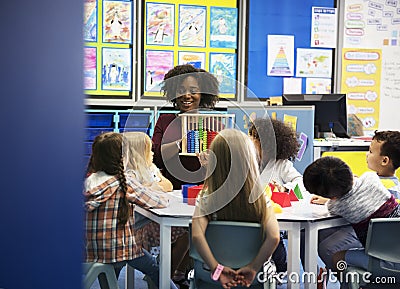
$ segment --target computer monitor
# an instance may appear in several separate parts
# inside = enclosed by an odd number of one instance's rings
[[[347,138],[349,137],[347,133],[347,111],[346,94],[284,94],[282,97],[282,105],[315,105],[314,120],[314,137],[318,138],[325,136],[327,132],[333,132],[336,137]]]

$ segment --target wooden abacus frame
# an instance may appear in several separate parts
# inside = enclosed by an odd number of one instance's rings
[[[179,155],[188,155],[195,156],[196,154],[206,150],[217,133],[223,129],[228,128],[233,128],[234,126],[235,114],[217,113],[202,113],[184,113],[180,114],[182,131],[182,142],[181,147],[182,151]],[[211,137],[208,136],[211,132]]]

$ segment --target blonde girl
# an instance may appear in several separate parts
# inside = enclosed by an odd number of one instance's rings
[[[249,137],[238,130],[226,129],[220,132],[211,144],[209,161],[207,167],[207,177],[204,185],[204,189],[199,196],[192,222],[193,233],[192,238],[195,247],[213,273],[217,267],[218,263],[211,251],[205,237],[205,232],[209,221],[216,220],[255,222],[260,223],[263,229],[264,241],[256,257],[250,264],[237,270],[225,266],[218,280],[224,288],[240,285],[250,286],[261,267],[271,256],[277,246],[280,237],[278,223],[269,202],[262,194],[262,187],[260,182],[256,151],[253,143]],[[210,275],[203,277],[210,279]]]
[[[172,191],[173,187],[171,182],[163,176],[153,162],[152,142],[149,136],[142,132],[123,132],[124,140],[124,147],[123,145],[124,158],[127,162],[125,166],[127,174],[134,174],[141,183],[145,185],[150,186],[154,189],[166,192]]]

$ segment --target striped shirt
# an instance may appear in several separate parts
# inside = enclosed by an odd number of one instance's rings
[[[161,208],[168,205],[168,201],[157,192],[143,186],[136,180],[127,176],[127,184],[128,190],[126,196],[130,204],[130,216],[127,222],[124,226],[117,226],[118,205],[121,198],[120,181],[114,176],[110,176],[102,172],[98,172],[89,176],[85,182],[85,192],[84,192],[86,211],[85,241],[86,249],[86,262],[92,262],[111,263],[134,259],[143,255],[142,249],[141,245],[135,242],[134,219],[134,204],[145,207],[150,207]]]

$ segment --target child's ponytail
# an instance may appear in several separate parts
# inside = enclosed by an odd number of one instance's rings
[[[129,207],[129,203],[126,197],[127,189],[127,185],[125,176],[124,172],[123,159],[122,157],[120,163],[118,170],[118,178],[119,178],[122,195],[119,202],[119,208],[117,217],[118,219],[118,225],[120,226],[124,226],[127,222],[130,215]]]

